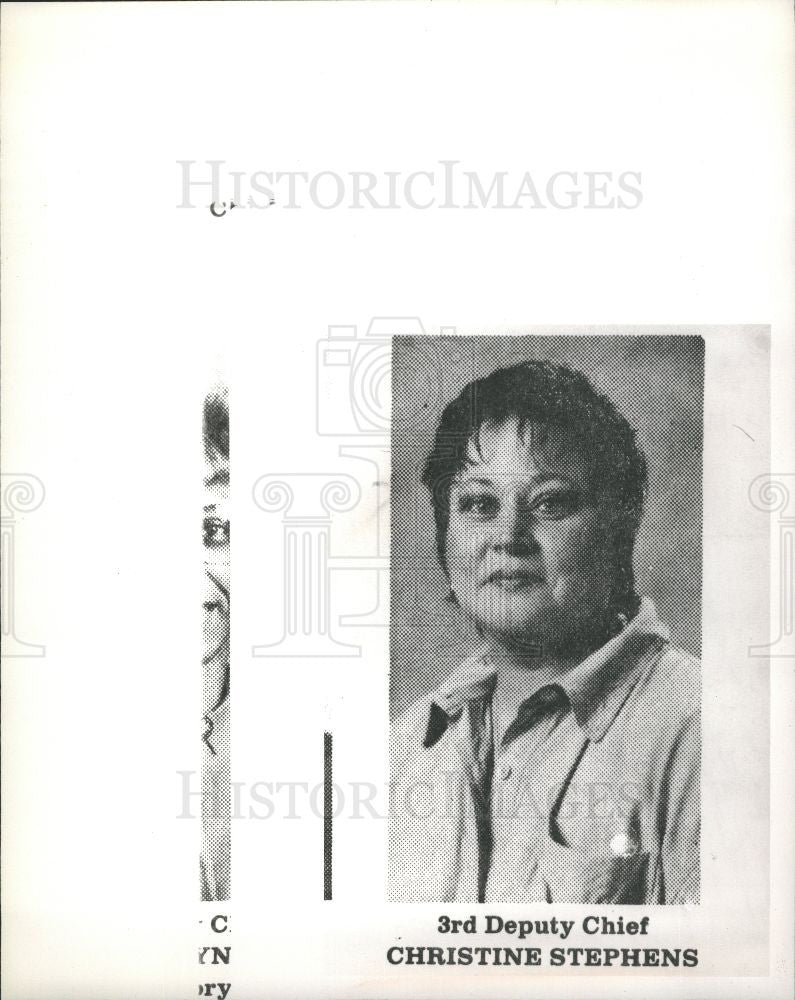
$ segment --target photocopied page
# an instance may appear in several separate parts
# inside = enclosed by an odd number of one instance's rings
[[[795,252],[795,25],[788,0],[566,0],[167,2],[5,3],[0,11],[0,161],[2,464],[2,996],[8,1000],[530,998],[786,1000],[794,994],[795,651]]]

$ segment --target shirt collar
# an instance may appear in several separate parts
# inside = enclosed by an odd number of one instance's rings
[[[578,723],[592,741],[598,741],[603,737],[629,695],[644,666],[650,664],[670,637],[669,630],[660,620],[652,600],[644,596],[634,618],[615,636],[567,673],[555,681],[566,693]],[[450,724],[459,718],[466,704],[491,695],[495,687],[497,672],[489,654],[487,646],[474,654],[437,689],[431,701],[424,745],[430,747],[439,740]]]
[[[460,717],[466,704],[491,695],[495,686],[497,674],[489,656],[488,647],[484,646],[464,662],[437,690],[432,697],[424,743],[425,748],[433,746],[441,737],[449,725]]]
[[[634,618],[615,636],[560,679],[559,683],[568,696],[578,723],[587,733],[590,739],[597,741],[603,737],[623,705],[645,666],[649,666],[657,657],[662,647],[670,638],[669,628],[660,621],[653,600],[644,597]]]

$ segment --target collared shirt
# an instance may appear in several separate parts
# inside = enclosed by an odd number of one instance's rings
[[[635,618],[616,636],[566,674],[527,692],[515,721],[506,729],[507,743],[495,747],[492,702],[498,670],[485,651],[468,660],[444,685],[410,708],[393,729],[393,794],[390,813],[389,898],[404,901],[449,901],[675,903],[698,901],[699,877],[700,670],[698,660],[673,647],[651,601],[644,599]]]

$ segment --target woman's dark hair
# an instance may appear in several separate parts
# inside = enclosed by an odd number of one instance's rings
[[[203,435],[205,452],[209,458],[216,455],[224,459],[229,460],[229,417],[227,391],[225,387],[217,387],[205,397],[203,408]]]
[[[624,513],[626,533],[621,536],[626,549],[623,554],[630,560],[647,488],[647,463],[636,439],[636,432],[611,401],[596,390],[586,376],[566,366],[544,361],[526,361],[494,372],[469,384],[443,411],[432,450],[424,466],[423,481],[430,492],[435,517],[437,550],[442,567],[447,572],[445,549],[449,518],[449,501],[452,482],[468,463],[470,442],[479,450],[479,433],[485,423],[500,423],[511,418],[518,419],[520,435],[532,426],[534,441],[543,446],[546,434],[552,428],[563,432],[590,461],[594,492],[607,494]]]

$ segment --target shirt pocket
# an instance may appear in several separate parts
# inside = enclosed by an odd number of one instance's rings
[[[603,904],[643,904],[647,899],[647,887],[650,883],[650,869],[651,855],[647,852],[638,852],[629,856],[596,853],[562,845],[547,835],[541,852],[538,875],[545,888],[547,902]]]

